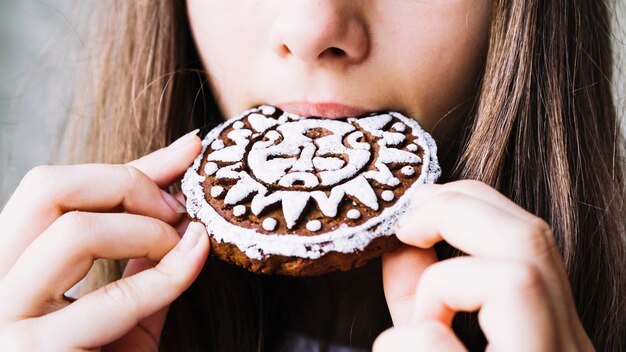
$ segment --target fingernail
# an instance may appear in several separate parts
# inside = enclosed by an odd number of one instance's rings
[[[196,129],[179,138],[167,147],[169,148],[167,149],[176,149],[185,145],[189,142],[195,137],[199,130],[200,129]]]
[[[196,246],[199,241],[200,237],[204,232],[204,224],[197,222],[191,222],[187,228],[185,233],[180,241],[177,245],[177,250],[183,252],[188,252]]]
[[[163,199],[170,208],[175,212],[179,214],[183,214],[187,213],[185,206],[180,202],[173,196],[167,192],[163,190],[160,190]]]

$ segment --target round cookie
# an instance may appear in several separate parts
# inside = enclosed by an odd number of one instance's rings
[[[317,275],[338,270],[347,270],[363,265],[369,260],[399,247],[400,243],[393,234],[393,224],[409,207],[411,194],[420,184],[434,183],[441,173],[437,159],[435,141],[413,120],[395,112],[379,113],[357,118],[336,119],[303,118],[271,106],[259,106],[227,121],[210,131],[202,141],[203,150],[185,174],[182,184],[183,191],[187,198],[187,209],[192,218],[205,224],[211,240],[211,252],[221,259],[244,267],[255,272],[305,276]]]

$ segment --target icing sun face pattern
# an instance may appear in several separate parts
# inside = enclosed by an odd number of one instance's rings
[[[279,255],[313,259],[332,251],[351,253],[362,249],[375,238],[392,235],[394,221],[408,208],[410,193],[417,185],[435,182],[440,173],[434,141],[415,121],[397,113],[382,113],[364,117],[338,120],[299,117],[270,106],[261,106],[229,120],[208,133],[203,142],[203,150],[183,179],[183,190],[188,199],[187,208],[191,216],[205,224],[209,233],[217,242],[235,244],[248,258],[261,259],[269,255]]]

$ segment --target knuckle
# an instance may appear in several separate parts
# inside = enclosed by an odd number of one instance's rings
[[[548,252],[554,243],[552,232],[549,225],[540,218],[536,218],[531,221],[528,224],[520,233],[518,246],[525,252],[534,256],[539,256]]]
[[[152,219],[146,218],[145,225],[147,232],[156,238],[159,239],[167,238],[171,233],[170,229],[175,232],[175,230],[164,222],[158,219]]]
[[[455,190],[448,190],[441,192],[438,196],[438,202],[442,203],[443,206],[460,202],[461,201],[466,198],[467,198],[467,196],[460,192]]]
[[[436,281],[440,274],[437,274],[440,270],[442,263],[435,263],[425,268],[421,274],[419,278],[418,287],[427,287]]]
[[[476,189],[492,189],[492,187],[481,181],[477,180],[469,179],[465,179],[467,180],[462,180],[456,181],[452,183],[451,184],[455,185],[461,188]]]
[[[544,289],[541,273],[537,267],[529,263],[520,262],[518,263],[510,263],[507,269],[506,276],[510,282],[509,288],[515,292],[528,292]]]
[[[54,174],[56,167],[48,165],[39,165],[29,170],[23,178],[22,182],[29,184],[38,184],[42,182],[50,179]]]
[[[176,291],[186,286],[187,281],[186,276],[182,275],[172,268],[160,263],[155,266],[154,270],[161,280],[169,282],[170,286]]]
[[[130,307],[131,309],[139,307],[142,301],[142,295],[136,284],[131,284],[129,280],[125,279],[121,279],[108,284],[103,287],[103,291],[104,299],[109,300],[115,305],[119,305],[126,308]]]
[[[147,176],[137,169],[129,165],[123,164],[125,165],[117,165],[121,170],[123,174],[125,189],[133,189],[139,184],[143,184],[146,180]]]
[[[35,167],[28,171],[19,184],[18,188],[22,189],[26,189],[32,192],[33,190],[39,193],[43,193],[50,190],[54,187],[48,187],[49,184],[55,181],[59,166],[41,165]]]
[[[73,211],[63,214],[56,222],[57,230],[64,236],[74,237],[79,236],[83,237],[93,232],[94,227],[94,223],[92,217],[87,214],[83,212],[77,211]]]

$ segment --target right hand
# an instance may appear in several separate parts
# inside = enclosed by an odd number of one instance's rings
[[[158,350],[159,339],[169,304],[191,285],[204,265],[209,249],[208,238],[203,225],[190,225],[182,240],[174,227],[184,222],[184,207],[163,190],[181,176],[201,150],[201,143],[195,135],[190,134],[173,144],[125,165],[107,165],[39,166],[26,175],[0,214],[0,346],[9,350],[98,350],[107,346],[116,350]],[[63,294],[83,278],[97,258],[114,259],[147,258],[128,261],[125,277],[72,302]]]

